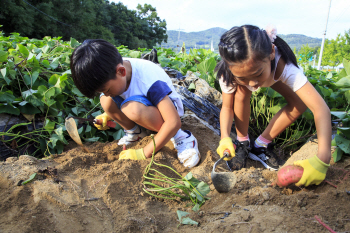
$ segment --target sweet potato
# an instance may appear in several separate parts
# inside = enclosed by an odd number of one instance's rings
[[[285,187],[293,183],[297,183],[301,178],[303,174],[303,168],[298,166],[290,165],[288,166],[283,167],[278,171],[277,175],[277,179],[276,184],[280,187]]]

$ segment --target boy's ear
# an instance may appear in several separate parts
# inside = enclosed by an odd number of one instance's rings
[[[272,61],[275,57],[275,46],[276,45],[272,44],[272,49],[270,55],[270,60]]]
[[[118,74],[122,76],[126,76],[126,69],[122,64],[118,64],[116,68],[116,74]]]

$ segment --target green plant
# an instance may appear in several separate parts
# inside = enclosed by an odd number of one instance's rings
[[[7,37],[0,31],[0,112],[28,119],[28,123],[15,124],[0,133],[1,141],[14,149],[19,155],[28,151],[35,156],[58,154],[63,151],[69,137],[64,126],[65,117],[76,116],[84,118],[101,114],[101,108],[98,97],[91,99],[85,98],[75,86],[70,76],[69,66],[71,53],[80,43],[73,38],[69,41],[63,41],[59,38],[46,37],[41,40],[22,37],[16,32]],[[98,131],[95,127],[88,125],[80,125],[79,133],[83,141],[105,141],[119,139],[123,134],[123,130]]]
[[[184,200],[191,200],[193,206],[192,211],[198,211],[208,198],[204,197],[210,192],[209,185],[202,181],[200,181],[193,177],[192,173],[190,171],[184,178],[176,171],[172,168],[166,165],[161,164],[154,161],[155,149],[156,147],[153,135],[151,135],[154,145],[154,150],[152,154],[152,158],[150,164],[146,168],[144,174],[145,181],[143,183],[144,187],[143,190],[148,194],[155,197],[163,199]],[[169,170],[175,174],[177,178],[168,177],[156,169],[152,167],[153,165],[162,168]]]

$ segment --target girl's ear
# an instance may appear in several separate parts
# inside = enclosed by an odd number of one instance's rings
[[[272,44],[272,48],[270,56],[270,57],[271,62],[275,57],[275,46],[276,45]]]
[[[116,72],[117,76],[118,74],[122,76],[126,76],[126,69],[122,64],[118,64],[116,68]]]

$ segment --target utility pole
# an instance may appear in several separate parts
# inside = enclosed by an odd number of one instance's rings
[[[178,38],[177,43],[177,47],[179,47],[179,52],[181,51],[181,47],[183,46],[179,46],[180,32],[181,31],[185,30],[184,29],[180,29],[180,28],[179,26],[178,33]]]
[[[327,28],[327,27],[329,16],[331,4],[331,0],[330,0],[329,5],[328,13],[327,18],[325,29],[322,41],[320,53],[318,64],[317,70],[318,69],[319,71],[321,66],[322,57],[324,46],[325,39]]]

